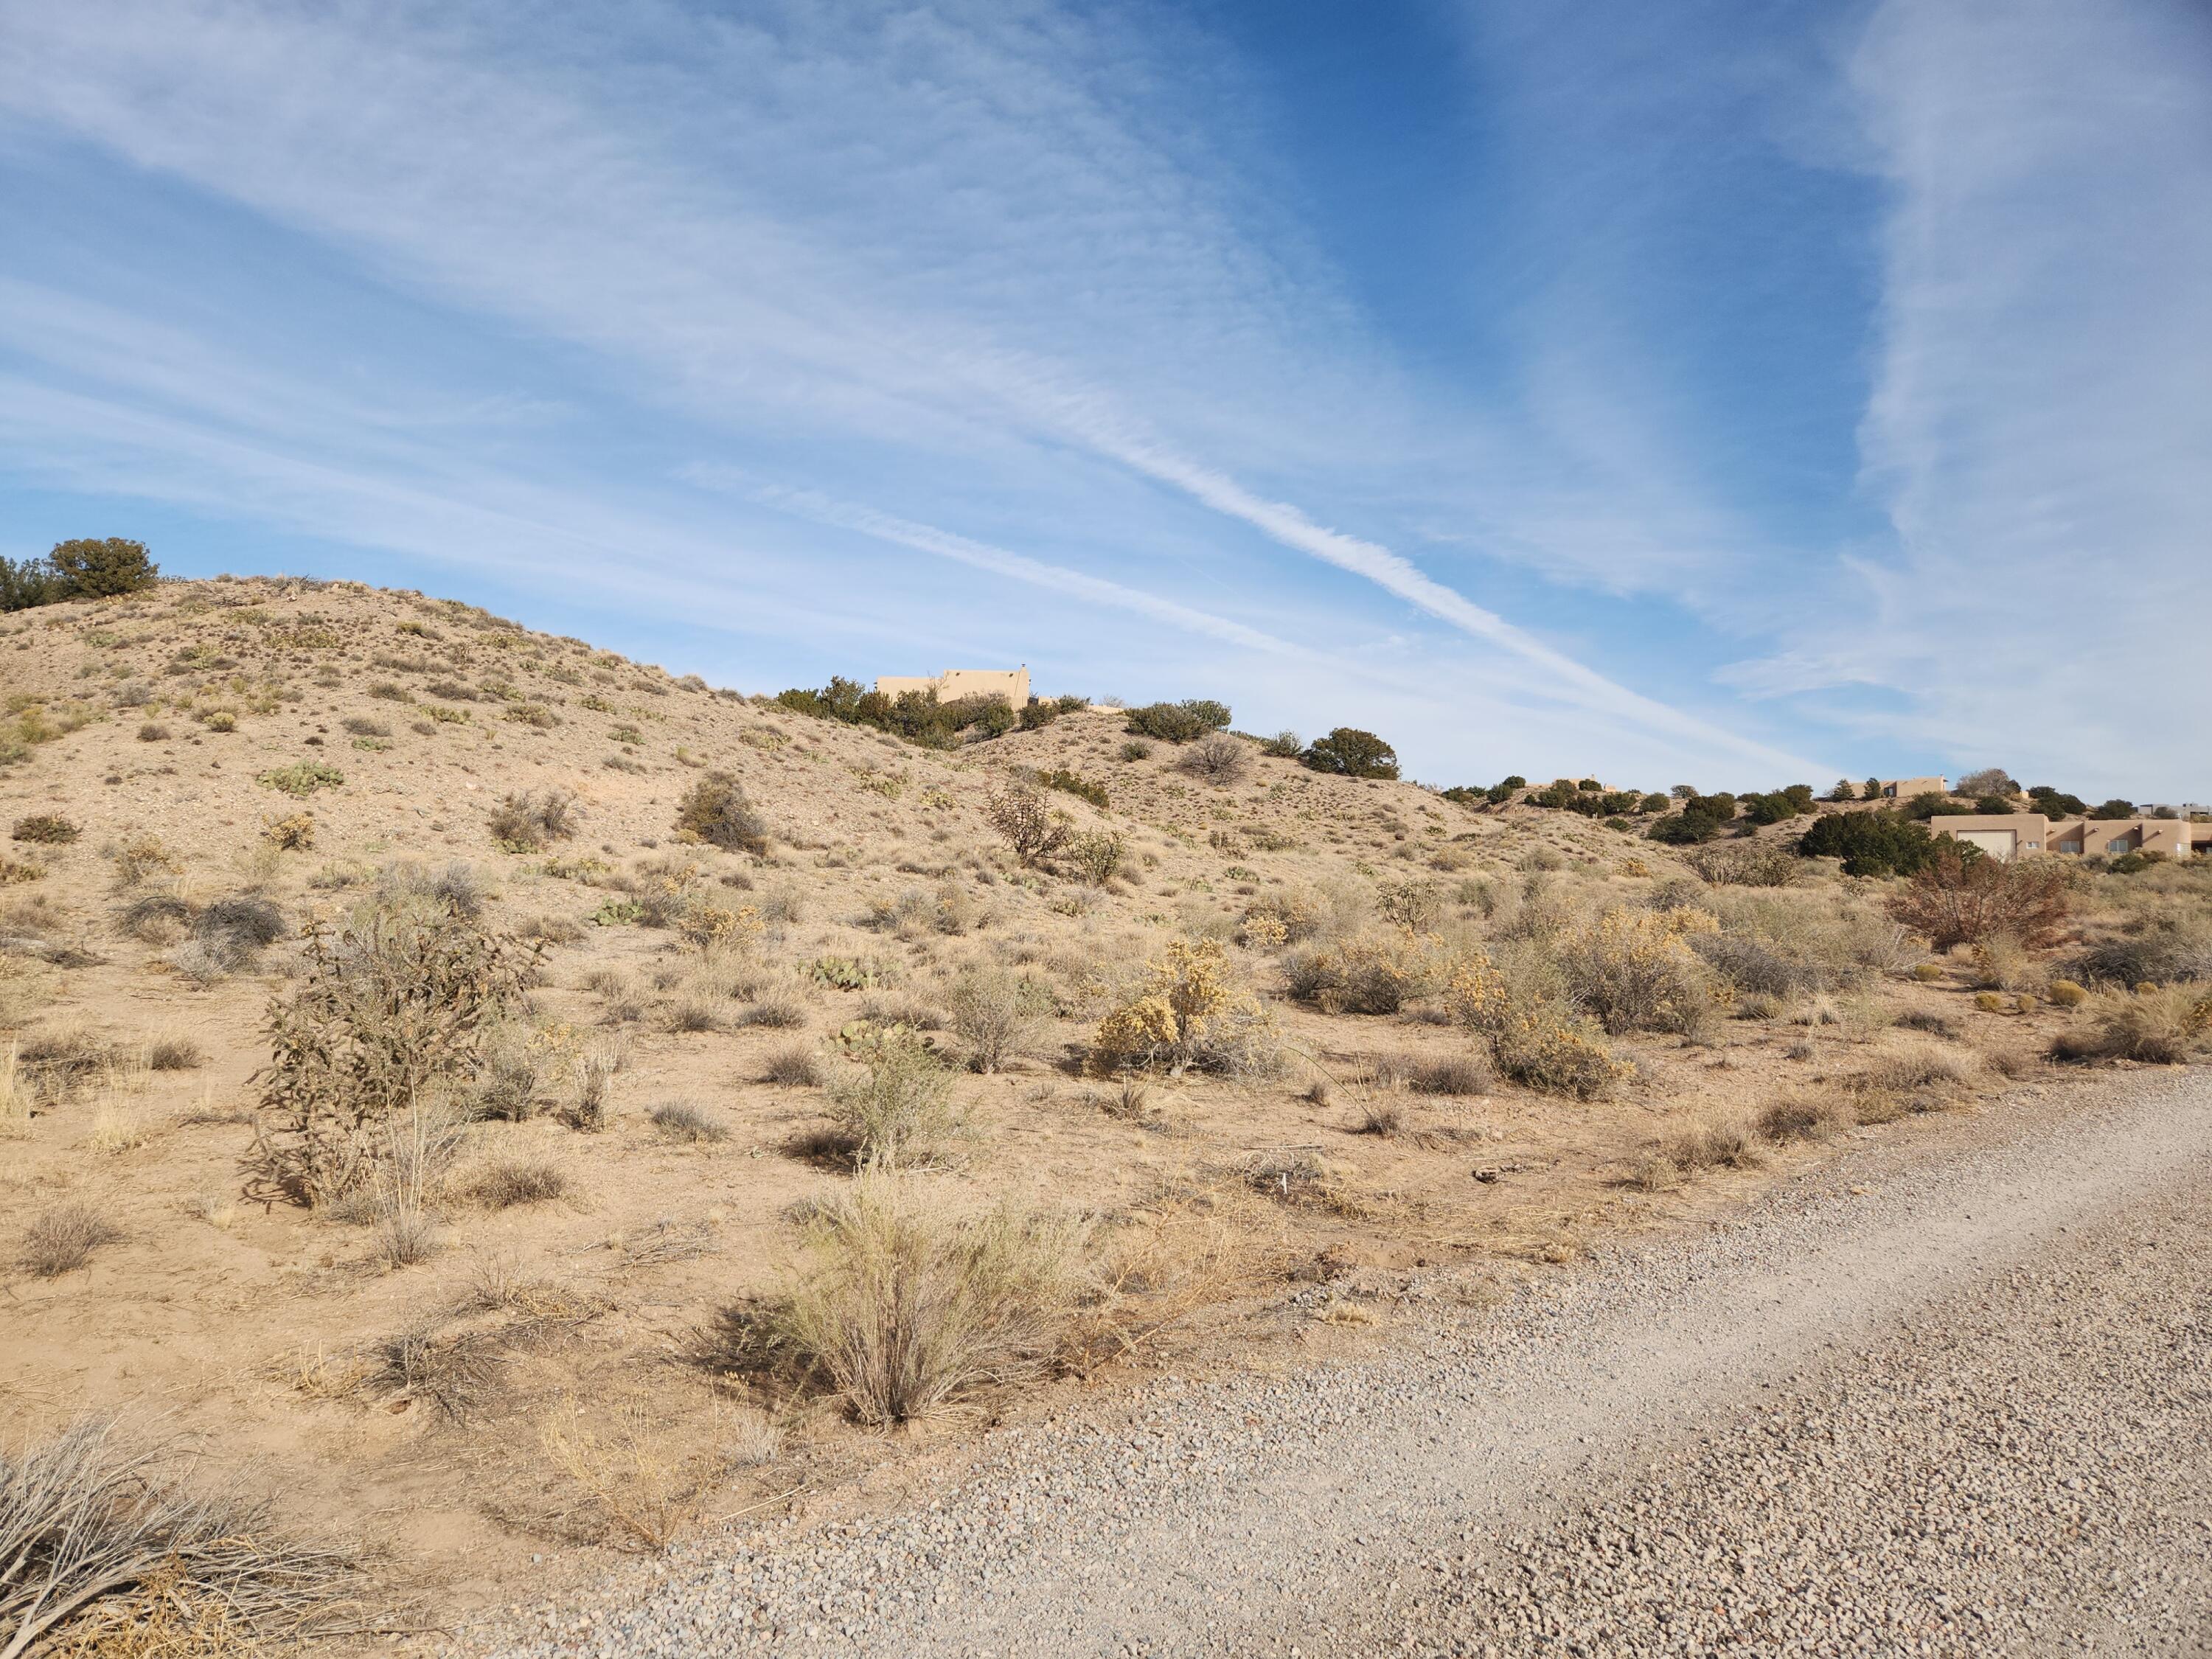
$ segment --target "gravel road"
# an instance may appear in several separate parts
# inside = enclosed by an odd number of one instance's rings
[[[2200,1072],[2137,1075],[2022,1102],[1923,1134],[1879,1138],[1697,1238],[1618,1253],[1544,1283],[1486,1316],[1431,1314],[1408,1324],[1382,1357],[1281,1376],[1157,1388],[1112,1427],[1070,1423],[1007,1432],[934,1504],[858,1522],[699,1546],[587,1607],[565,1609],[493,1651],[524,1656],[1289,1655],[2212,1655],[2212,1079]]]

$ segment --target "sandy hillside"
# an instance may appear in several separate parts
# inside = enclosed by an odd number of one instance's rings
[[[0,1198],[27,1242],[0,1270],[0,1406],[33,1434],[88,1407],[148,1412],[272,1493],[286,1526],[373,1544],[380,1582],[437,1620],[555,1591],[624,1553],[826,1492],[858,1471],[959,1446],[989,1414],[1127,1382],[1156,1364],[1231,1364],[1374,1340],[1402,1297],[1474,1293],[1448,1267],[1538,1273],[1610,1233],[1692,1218],[1914,1112],[1994,1097],[2067,1018],[2045,1002],[1977,994],[1961,963],[1914,981],[1923,951],[1880,915],[1876,893],[1826,873],[1769,890],[1707,886],[1665,849],[1586,820],[1520,806],[1475,812],[1413,784],[1330,778],[1258,753],[1226,784],[1188,775],[1172,744],[1132,759],[1121,713],[1100,708],[945,753],[798,714],[447,603],[343,583],[168,582],[142,596],[21,612],[0,630],[10,732],[0,818],[17,827],[0,893],[0,1019],[17,1058],[0,1141]],[[834,1395],[757,1373],[730,1332],[791,1273],[799,1223],[854,1179],[823,1114],[838,1035],[897,1023],[925,1032],[952,1067],[967,1131],[912,1177],[956,1214],[1002,1202],[1087,1218],[1093,1285],[1074,1334],[1033,1381],[894,1437],[859,1425]],[[302,1206],[258,1176],[250,1158],[270,1006],[301,985],[313,927],[336,937],[384,902],[459,902],[534,967],[499,1035],[500,1077],[465,1091],[404,1261],[371,1204]],[[1586,1100],[1503,1079],[1452,1015],[1444,963],[1484,950],[1510,965],[1612,913],[1743,944],[1685,1029],[1616,1034],[1617,1087]],[[1259,1035],[1243,1062],[1216,1072],[1104,1077],[1089,1054],[1096,1030],[1176,939],[1212,941]],[[1118,870],[1096,882],[1059,855],[1024,868],[987,817],[989,797],[1020,768],[1105,793],[1043,791],[1077,835],[1120,837]],[[679,803],[711,773],[736,778],[766,823],[764,852],[727,851],[678,839]],[[951,1013],[969,971],[1012,976],[1024,1023],[1005,1063],[983,1073]],[[1398,975],[1388,1013],[1315,987],[1317,957]],[[81,1262],[40,1263],[30,1234],[58,1206],[97,1224]],[[566,800],[556,833],[495,834],[503,802]],[[1745,990],[1748,944],[1800,966],[1774,991]],[[1778,1101],[1798,1104],[1805,1133],[1754,1131]],[[1722,1132],[1709,1158],[1678,1139],[1701,1125]]]

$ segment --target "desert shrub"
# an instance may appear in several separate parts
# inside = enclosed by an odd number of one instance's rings
[[[1017,769],[1017,775],[1040,787],[1073,794],[1103,811],[1109,808],[1110,793],[1103,786],[1065,769],[1038,771],[1024,768]]]
[[[1038,791],[1017,781],[987,796],[985,810],[987,819],[1024,866],[1032,866],[1060,848],[1068,839],[1073,825],[1066,815],[1049,809]]]
[[[1401,933],[1364,935],[1294,952],[1285,963],[1290,994],[1330,1013],[1386,1015],[1397,1013],[1407,1002],[1433,993],[1441,984],[1449,967],[1437,942]]]
[[[1359,778],[1393,780],[1401,775],[1396,756],[1392,746],[1372,732],[1356,728],[1338,727],[1310,745],[1301,758],[1312,770]]]
[[[141,725],[136,734],[137,740],[143,742],[160,742],[168,740],[172,735],[170,729],[158,722],[148,721]]]
[[[315,820],[311,813],[303,812],[270,820],[264,825],[263,838],[280,851],[305,851],[313,849],[316,828]]]
[[[2167,987],[2105,995],[2095,1001],[2086,1021],[2055,1039],[2050,1049],[2052,1058],[2063,1060],[2124,1059],[2144,1063],[2181,1064],[2212,1046],[2212,997],[2188,988]]]
[[[1152,752],[1150,744],[1139,739],[1133,739],[1121,744],[1117,751],[1118,758],[1125,763],[1133,763],[1148,758]]]
[[[143,943],[162,945],[173,941],[191,921],[195,914],[192,905],[172,892],[144,893],[125,904],[114,914],[117,930]]]
[[[963,1129],[965,1114],[953,1097],[953,1079],[931,1040],[907,1027],[852,1027],[840,1036],[836,1064],[823,1084],[829,1113],[859,1164],[892,1166],[934,1156]]]
[[[341,728],[350,735],[376,738],[388,738],[392,734],[389,723],[365,717],[351,716],[341,720]]]
[[[1224,729],[1231,724],[1231,714],[1226,706],[1209,699],[1190,699],[1177,702],[1157,702],[1126,711],[1125,731],[1134,737],[1147,737],[1178,744],[1196,741],[1209,733]]]
[[[188,1490],[172,1446],[126,1444],[111,1421],[86,1415],[44,1443],[0,1448],[0,1652],[94,1659],[94,1656],[223,1656],[338,1632],[359,1613],[354,1562],[345,1554],[293,1545],[278,1534],[267,1506],[224,1493]]]
[[[273,944],[286,933],[287,923],[282,909],[271,900],[249,894],[216,900],[202,908],[191,921],[194,936],[210,945],[218,944],[246,955]]]
[[[1905,889],[1891,896],[1885,907],[1894,920],[1926,935],[1938,952],[1961,944],[1978,944],[2002,933],[2029,950],[2049,945],[2069,912],[2069,874],[2061,866],[2039,861],[2008,863],[1988,858],[1963,856],[1958,850],[1946,846],[1911,877]]]
[[[1924,1045],[1881,1054],[1862,1069],[1842,1080],[1846,1087],[1860,1091],[1888,1094],[1908,1094],[1929,1089],[1954,1089],[1967,1083],[1970,1074],[1970,1060]]]
[[[406,860],[389,863],[378,872],[375,886],[376,902],[387,907],[425,908],[434,913],[451,912],[471,921],[480,917],[489,897],[483,881],[473,866],[464,860],[453,860],[434,868]]]
[[[156,836],[147,831],[126,835],[106,852],[114,867],[116,886],[126,890],[137,887],[155,876],[179,874],[184,867],[180,860]]]
[[[87,1265],[95,1249],[121,1239],[121,1232],[100,1209],[84,1201],[72,1200],[54,1203],[33,1213],[25,1228],[17,1259],[24,1271],[38,1278],[58,1278]]]
[[[1256,1004],[1233,985],[1221,939],[1171,940],[1125,1000],[1100,1022],[1091,1045],[1091,1061],[1096,1069],[1109,1072],[1164,1066],[1175,1076],[1188,1069],[1238,1070],[1255,1065],[1255,1048],[1264,1042],[1264,1022]]]
[[[2084,987],[2074,981],[2062,978],[2051,981],[2045,994],[2056,1006],[2069,1010],[2077,1007],[2087,1000],[2089,994]]]
[[[285,767],[272,769],[258,775],[257,781],[265,786],[297,798],[306,799],[321,787],[342,786],[345,781],[342,771],[321,761],[301,761]]]
[[[974,1068],[987,1074],[994,1072],[1033,1036],[1041,1005],[1049,1005],[1038,987],[997,969],[969,969],[954,981],[946,997],[955,1034],[968,1048]]]
[[[197,1069],[205,1063],[205,1053],[195,1040],[179,1035],[169,1035],[155,1039],[148,1047],[148,1062],[151,1070],[161,1072],[185,1071]]]
[[[1260,753],[1272,758],[1297,759],[1304,753],[1304,743],[1295,731],[1285,729],[1262,741],[1260,745]]]
[[[1877,811],[1870,813],[1823,813],[1798,840],[1801,856],[1840,858],[1844,873],[1860,878],[1915,873],[1934,858],[1938,843],[1923,825],[1893,811]]]
[[[1457,963],[1447,992],[1447,1006],[1454,1020],[1486,1043],[1499,1073],[1540,1091],[1592,1100],[1609,1094],[1633,1069],[1612,1055],[1601,1030],[1577,1014],[1533,973],[1506,973],[1487,957],[1475,956]]]
[[[507,793],[491,811],[486,823],[494,840],[507,851],[524,852],[542,850],[550,842],[571,838],[575,833],[577,814],[574,797],[565,790],[551,789]]]
[[[1714,932],[1718,925],[1708,912],[1684,908],[1662,912],[1614,908],[1560,943],[1558,957],[1576,1004],[1591,1012],[1610,1035],[1644,1030],[1690,1034],[1705,1027],[1726,996],[1698,956],[1686,944],[1686,934]]]
[[[751,804],[743,787],[733,776],[721,771],[709,771],[687,791],[679,805],[675,827],[679,838],[731,850],[762,854],[769,845],[765,821]]]
[[[1194,742],[1177,757],[1176,767],[1184,773],[1216,785],[1232,785],[1248,775],[1250,767],[1250,753],[1243,741],[1224,732],[1216,732]]]
[[[1121,836],[1112,831],[1097,831],[1073,836],[1066,844],[1065,856],[1083,880],[1091,886],[1103,887],[1119,872],[1125,857],[1125,842]]]
[[[2020,991],[2040,991],[2045,981],[2045,974],[2036,956],[2017,939],[2005,933],[1994,933],[1973,945],[1974,983],[1988,990]]]
[[[1391,1069],[1418,1093],[1445,1097],[1468,1097],[1484,1094],[1494,1080],[1491,1066],[1479,1054],[1468,1054],[1400,1060]]]
[[[956,1219],[925,1189],[889,1174],[868,1173],[812,1214],[801,1241],[803,1265],[769,1318],[765,1333],[774,1352],[800,1376],[826,1380],[864,1423],[889,1424],[909,1420],[982,1390],[1032,1376],[1047,1363],[1069,1328],[1078,1297],[1082,1230],[1074,1224],[1032,1217],[1004,1206],[969,1220]]]
[[[496,1159],[477,1170],[468,1184],[469,1195],[487,1208],[500,1210],[525,1205],[555,1201],[568,1197],[570,1189],[567,1175],[558,1165],[542,1159]]]
[[[1685,855],[1686,863],[1705,880],[1714,884],[1759,887],[1781,887],[1790,885],[1801,872],[1802,866],[1784,844],[1771,841],[1744,841],[1714,846],[1698,847]]]
[[[659,1104],[647,1115],[656,1132],[667,1139],[695,1144],[715,1144],[729,1140],[731,1132],[720,1120],[690,1103],[676,1102]]]
[[[392,1127],[441,1091],[473,1082],[480,1066],[486,1026],[513,1002],[534,965],[455,909],[429,915],[379,905],[335,938],[319,927],[308,933],[303,981],[289,998],[273,999],[264,1026],[273,1050],[271,1064],[257,1075],[263,1091],[256,1119],[253,1162],[264,1185],[299,1203],[318,1204],[344,1197],[375,1176],[388,1156]]]
[[[37,814],[17,818],[12,826],[11,837],[14,841],[46,845],[65,845],[76,841],[81,833],[79,827],[64,817],[51,814]]]

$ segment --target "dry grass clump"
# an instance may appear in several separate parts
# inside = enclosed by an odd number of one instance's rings
[[[571,1191],[568,1175],[560,1166],[544,1159],[508,1158],[489,1163],[477,1171],[468,1183],[468,1195],[489,1209],[500,1210],[530,1204],[551,1202],[567,1198]]]
[[[127,1444],[111,1420],[85,1416],[48,1441],[0,1452],[0,1653],[58,1652],[79,1655],[232,1654],[252,1651],[252,1643],[337,1633],[360,1625],[354,1561],[343,1553],[292,1544],[276,1531],[266,1507],[224,1493],[194,1492],[184,1486],[171,1448]],[[164,1633],[179,1644],[164,1647],[149,1638]]]
[[[1991,935],[1972,946],[1973,984],[1988,991],[2040,992],[2047,982],[2047,974],[2036,955],[2016,938],[2001,933]]]
[[[2051,1045],[2051,1058],[2062,1060],[2124,1060],[2153,1064],[2181,1064],[2212,1047],[2212,997],[2186,987],[2151,988],[2131,994],[2114,994],[2099,998],[2090,1008],[2090,1018],[2082,1024],[2059,1036]]]
[[[1644,1191],[1668,1190],[1698,1175],[1722,1168],[1743,1170],[1759,1167],[1760,1161],[1752,1131],[1741,1123],[1710,1120],[1676,1132],[1665,1138],[1656,1150],[1639,1158],[1631,1165],[1627,1182]]]
[[[1685,860],[1701,878],[1712,884],[1776,888],[1791,885],[1804,872],[1804,864],[1784,842],[1775,840],[1748,840],[1693,848],[1684,854]]]
[[[87,1266],[96,1249],[122,1239],[122,1231],[97,1207],[82,1200],[70,1200],[54,1203],[34,1213],[26,1225],[17,1259],[23,1270],[39,1279],[56,1278]]]
[[[694,1144],[718,1144],[730,1139],[730,1131],[724,1122],[694,1104],[682,1102],[669,1102],[653,1107],[647,1115],[656,1132],[666,1139]]]
[[[735,1022],[743,1026],[781,1030],[798,1029],[808,1024],[808,1015],[805,1006],[795,998],[787,995],[762,996],[741,1010]]]
[[[450,912],[465,921],[479,920],[489,896],[482,878],[468,861],[455,860],[434,868],[410,860],[398,860],[386,865],[376,874],[375,892],[377,902],[389,908],[415,908],[434,912]]]
[[[802,1265],[759,1332],[768,1350],[802,1381],[825,1380],[862,1423],[892,1424],[919,1418],[989,1388],[1018,1382],[1042,1370],[1066,1335],[1079,1299],[1083,1226],[1072,1221],[1033,1216],[1004,1206],[969,1219],[953,1215],[939,1194],[909,1178],[870,1171],[813,1213],[801,1238]]]
[[[578,814],[574,797],[564,790],[555,789],[507,793],[488,815],[487,826],[495,842],[508,851],[538,851],[553,841],[568,839],[574,836]]]
[[[1917,1047],[1880,1055],[1859,1072],[1843,1080],[1847,1087],[1860,1091],[1908,1094],[1928,1089],[1954,1089],[1965,1086],[1971,1079],[1971,1061],[1930,1048]]]
[[[814,1087],[822,1085],[823,1070],[819,1055],[811,1045],[794,1042],[771,1052],[763,1063],[763,1080],[793,1087]]]
[[[17,818],[11,827],[11,839],[17,842],[51,846],[66,845],[75,842],[82,832],[78,826],[64,817],[51,814],[37,814]]]
[[[890,1026],[851,1032],[840,1041],[838,1061],[823,1083],[829,1114],[857,1164],[889,1165],[930,1158],[940,1153],[964,1129],[965,1112],[954,1097],[952,1077],[929,1040],[903,1027]]]
[[[1785,1095],[1769,1103],[1757,1117],[1759,1132],[1770,1140],[1823,1139],[1850,1126],[1854,1118],[1844,1103],[1833,1097]]]
[[[658,1553],[673,1543],[693,1517],[699,1486],[688,1460],[668,1435],[656,1427],[657,1415],[649,1401],[629,1401],[616,1403],[570,1401],[540,1421],[540,1443],[550,1461],[586,1498],[580,1511],[564,1516],[572,1532],[628,1550]]]

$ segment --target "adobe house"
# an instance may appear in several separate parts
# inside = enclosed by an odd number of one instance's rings
[[[2158,853],[2177,859],[2212,855],[2212,823],[2144,817],[2105,820],[2075,817],[2051,819],[2039,812],[2003,815],[1958,815],[1932,818],[1929,827],[1933,833],[1955,838],[2002,860],[2042,854],[2118,856],[2135,852]]]
[[[1893,799],[1910,799],[1917,795],[1928,793],[1947,794],[1950,792],[1947,779],[1938,776],[1881,781],[1881,798]]]
[[[875,691],[893,697],[906,692],[933,692],[940,702],[951,702],[969,698],[1001,698],[1012,708],[1020,709],[1030,701],[1030,677],[1025,664],[1013,671],[949,670],[935,677],[880,676],[875,681]]]

